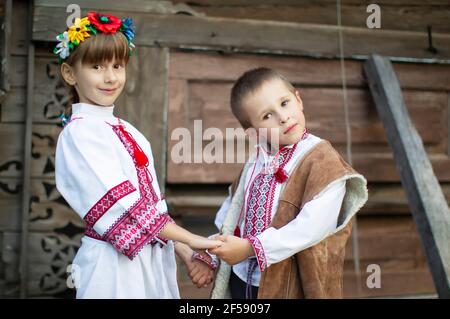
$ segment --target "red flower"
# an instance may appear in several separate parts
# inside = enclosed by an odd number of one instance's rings
[[[88,18],[90,22],[94,25],[96,29],[103,33],[116,33],[120,27],[122,23],[121,19],[115,16],[107,14],[101,14],[94,12],[89,12],[88,14]]]
[[[289,177],[285,171],[281,168],[280,168],[276,171],[275,176],[275,180],[279,183],[284,183],[288,178]]]

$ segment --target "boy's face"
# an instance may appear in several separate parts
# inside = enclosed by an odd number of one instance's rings
[[[254,130],[255,128],[259,138],[267,139],[268,144],[274,140],[276,141],[277,136],[280,147],[297,143],[301,138],[305,128],[305,118],[303,112],[303,105],[298,91],[292,92],[282,80],[275,78],[263,83],[261,87],[253,93],[249,93],[243,100],[242,105]],[[260,135],[264,130],[260,131],[260,129],[267,129],[267,136]]]
[[[92,104],[102,106],[111,106],[120,95],[124,87],[126,80],[126,68],[125,64],[117,61],[112,61],[95,64],[83,64],[79,61],[74,67],[69,67],[70,75],[68,83],[75,86],[76,89],[79,96],[79,102]]]

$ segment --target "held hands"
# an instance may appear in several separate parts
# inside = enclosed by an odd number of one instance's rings
[[[222,241],[223,243],[220,247],[208,249],[209,252],[216,255],[227,263],[233,265],[238,263],[254,255],[254,251],[252,246],[248,240],[234,236],[230,235],[220,235],[213,238]]]
[[[219,247],[224,244],[223,243],[223,242],[219,240],[215,239],[210,239],[197,235],[193,235],[187,244],[193,249],[211,249]]]
[[[208,286],[213,280],[215,276],[215,271],[212,269],[204,262],[194,258],[193,256],[185,261],[188,271],[189,276],[193,284],[197,286],[197,288],[204,288]],[[204,252],[198,252],[206,258],[212,258]]]
[[[209,285],[213,280],[215,276],[215,271],[208,266],[205,262],[194,258],[194,251],[187,245],[181,242],[175,242],[175,251],[177,254],[185,264],[190,278],[193,284],[199,288],[203,288]],[[197,253],[200,254],[207,260],[211,260],[211,257],[203,250]]]

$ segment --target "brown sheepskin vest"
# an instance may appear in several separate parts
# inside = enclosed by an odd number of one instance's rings
[[[337,151],[326,140],[322,140],[307,153],[298,164],[287,181],[280,197],[277,210],[270,227],[280,228],[287,224],[295,218],[305,203],[311,200],[332,182],[338,179],[346,180],[346,193],[338,222],[339,231],[326,237],[317,244],[300,252],[278,263],[270,265],[261,275],[258,298],[343,298],[343,269],[346,243],[351,233],[353,216],[363,205],[367,199],[366,180],[344,161]],[[239,181],[239,177],[231,187],[233,194]]]

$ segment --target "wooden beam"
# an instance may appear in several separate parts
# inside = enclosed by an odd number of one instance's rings
[[[160,15],[148,13],[124,12],[106,10],[120,16],[130,16],[135,20],[137,35],[135,41],[138,46],[158,46],[188,49],[217,50],[231,53],[236,52],[266,53],[275,54],[309,56],[313,57],[334,58],[339,56],[337,37],[338,33],[338,27],[321,25],[239,19],[202,17],[181,15]],[[345,58],[365,59],[374,51],[397,60],[411,62],[431,62],[450,63],[450,35],[433,33],[433,44],[438,53],[427,52],[428,44],[428,36],[426,32],[416,32],[384,30],[374,30],[363,28],[343,27]],[[33,41],[55,41],[55,36],[66,29],[65,19],[54,20],[55,16],[64,17],[68,15],[65,7],[36,6],[34,13]],[[86,14],[91,8],[82,8],[82,15]]]
[[[23,188],[22,199],[21,231],[20,268],[20,297],[25,299],[27,295],[28,267],[27,259],[28,255],[28,242],[30,201],[31,185],[31,167],[32,145],[32,128],[34,77],[34,69],[35,57],[34,55],[35,49],[30,33],[27,40],[28,45],[27,76],[26,114],[25,125],[24,148]],[[32,2],[29,2],[28,9],[27,28],[31,34],[32,27],[32,18],[33,6]]]
[[[0,103],[3,99],[10,90],[9,74],[10,60],[11,32],[12,10],[12,0],[4,0],[2,4],[3,10],[2,11],[3,16],[0,17],[1,30],[0,31],[0,91]]]
[[[450,211],[438,181],[435,176],[430,162],[424,149],[422,141],[410,119],[396,75],[389,60],[379,55],[372,55],[363,67],[380,117],[383,123],[389,144],[392,150],[411,209],[416,225],[421,237],[433,277],[437,292],[441,298],[450,298]]]
[[[115,1],[112,5],[111,0],[77,0],[76,3],[79,7],[84,9],[86,8],[103,11],[107,8],[113,7],[115,11],[120,11],[162,14],[178,14],[197,15],[204,16],[204,14],[200,14],[196,12],[184,3],[177,3],[175,4],[170,1],[126,0],[128,1]],[[75,2],[72,0],[34,0],[35,6],[52,7],[65,7]]]

